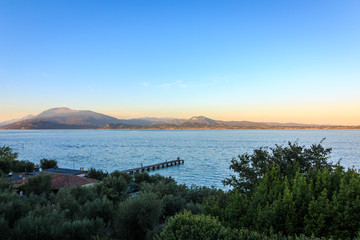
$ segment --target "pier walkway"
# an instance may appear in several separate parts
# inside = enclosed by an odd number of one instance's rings
[[[145,166],[143,166],[136,168],[125,170],[119,171],[123,173],[133,174],[136,172],[153,171],[159,169],[168,167],[177,165],[184,164],[184,160],[182,160],[179,158],[177,158],[177,160],[168,161],[151,165]]]

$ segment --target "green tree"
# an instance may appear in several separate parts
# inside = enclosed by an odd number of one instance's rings
[[[256,186],[264,176],[268,168],[275,164],[275,166],[280,168],[280,174],[289,178],[293,178],[298,170],[302,173],[306,173],[312,170],[321,170],[324,168],[334,169],[337,165],[332,164],[327,161],[330,158],[331,148],[324,148],[321,144],[314,144],[308,148],[304,146],[299,146],[298,143],[294,143],[288,142],[288,146],[280,146],[278,145],[274,148],[265,148],[255,149],[252,155],[246,153],[238,156],[238,159],[232,158],[230,168],[238,175],[233,175],[229,178],[227,178],[223,181],[224,185],[229,185],[241,192],[245,193],[253,191]]]
[[[170,219],[159,235],[155,236],[155,240],[177,240],[200,239],[212,240],[233,239],[233,233],[228,229],[223,226],[220,221],[213,217],[205,215],[193,215],[192,213],[185,211],[184,213],[178,214]]]
[[[4,239],[8,239],[10,236],[10,228],[8,224],[8,222],[3,215],[0,215],[0,230],[1,238]]]
[[[18,153],[14,153],[11,148],[7,146],[2,146],[4,147],[0,147],[0,170],[4,172],[4,173],[8,173],[11,171],[11,167],[14,160],[18,157]]]
[[[40,160],[40,167],[43,169],[57,168],[58,167],[57,162],[56,160],[43,158],[43,159]]]
[[[48,174],[40,173],[40,174],[28,178],[28,180],[25,184],[25,192],[29,194],[29,193],[40,194],[45,193],[49,193],[51,192],[52,180],[52,175]]]
[[[106,176],[101,182],[96,185],[98,193],[105,196],[109,199],[113,201],[119,201],[124,200],[127,196],[126,190],[128,189],[126,181],[122,176],[116,177],[110,176]]]
[[[159,224],[159,221],[162,214],[162,202],[158,198],[156,194],[152,193],[141,193],[126,200],[119,205],[119,209],[117,214],[118,218],[117,226],[119,227],[118,237],[122,239],[127,239],[131,240],[144,239],[148,231],[150,231]]]
[[[94,168],[90,168],[87,174],[86,173],[86,177],[87,177],[99,180],[103,180],[104,178],[108,176],[109,175],[102,170],[97,170]]]
[[[13,172],[33,172],[34,170],[35,164],[27,160],[23,161],[14,160],[12,163],[12,167],[11,167]]]

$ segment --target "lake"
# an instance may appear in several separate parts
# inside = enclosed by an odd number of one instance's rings
[[[152,164],[169,160],[174,160],[178,157],[185,160],[185,164],[155,171],[157,173],[167,176],[172,176],[178,183],[192,184],[224,188],[221,181],[232,173],[229,169],[230,160],[240,154],[247,153],[252,153],[253,149],[263,146],[273,147],[277,144],[282,145],[296,141],[301,145],[309,146],[314,143],[318,143],[325,137],[324,146],[333,148],[331,161],[337,162],[341,158],[342,166],[360,168],[360,130],[6,130],[0,132],[0,145],[10,146],[14,151],[19,153],[18,160],[29,160],[38,164],[41,158],[57,159],[59,167],[76,169],[83,168],[87,169],[92,167],[106,171],[123,170]]]

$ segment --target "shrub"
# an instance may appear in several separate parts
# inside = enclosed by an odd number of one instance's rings
[[[134,182],[138,184],[143,183],[141,182],[146,182],[150,183],[151,182],[151,178],[148,173],[149,172],[144,171],[146,172],[135,172],[134,177]]]
[[[122,177],[126,182],[127,183],[129,184],[130,183],[133,181],[133,176],[131,174],[123,173],[117,170],[113,172],[110,175],[110,176],[115,177]]]
[[[90,168],[86,176],[87,177],[99,180],[101,181],[102,180],[109,175],[102,170],[97,170],[94,168]]]
[[[271,168],[272,166],[279,167],[281,175],[290,178],[295,177],[295,175],[298,170],[302,173],[306,173],[312,170],[321,170],[324,168],[332,169],[339,166],[339,162],[336,166],[326,161],[330,158],[331,148],[324,148],[321,144],[313,144],[309,149],[304,146],[299,146],[298,143],[294,143],[288,142],[288,146],[282,146],[276,145],[276,147],[268,149],[264,148],[256,149],[252,155],[246,153],[238,156],[238,159],[234,158],[231,161],[230,169],[232,169],[238,176],[233,175],[229,178],[227,178],[223,181],[224,185],[229,185],[238,191],[245,193],[252,191],[264,176],[268,168]]]
[[[27,194],[32,193],[36,194],[49,193],[51,192],[52,180],[52,175],[43,173],[41,173],[35,176],[29,177],[27,182],[25,184],[25,188],[24,186],[25,191]]]
[[[170,194],[171,195],[165,195],[162,200],[162,201],[164,205],[164,217],[172,216],[184,209],[184,208],[186,204],[186,200],[184,198]]]
[[[97,184],[97,190],[100,195],[104,195],[105,196],[109,199],[113,201],[120,201],[125,199],[127,195],[126,191],[128,187],[126,181],[121,176],[117,177],[109,176],[104,178],[101,182]]]
[[[62,212],[55,210],[53,211],[50,206],[45,207],[38,207],[33,210],[26,216],[22,218],[16,223],[12,232],[12,239],[57,239],[62,240],[69,239],[91,239],[98,235],[103,235],[104,229],[104,222],[100,219],[82,219],[73,221],[66,219]]]
[[[0,230],[1,238],[4,239],[8,239],[10,236],[10,228],[8,224],[8,222],[3,215],[0,215]]]
[[[52,159],[49,160],[45,158],[44,158],[40,160],[40,167],[43,169],[57,168],[58,167],[57,165],[57,161]]]
[[[113,218],[115,213],[114,208],[115,208],[113,203],[105,197],[101,197],[103,198],[98,198],[92,201],[88,201],[83,205],[80,207],[79,214],[79,218],[82,219],[94,219],[92,220],[98,219],[96,218],[102,219],[105,224],[108,224],[113,221]]]
[[[7,221],[10,227],[13,227],[13,224],[18,220],[24,216],[30,211],[33,206],[32,206],[26,202],[26,198],[22,197],[21,197],[17,194],[13,192],[3,192],[1,193],[0,194],[0,217],[2,214]]]
[[[183,213],[177,215],[171,218],[160,234],[155,237],[155,240],[173,240],[204,239],[210,240],[231,239],[234,235],[230,230],[225,228],[221,224],[217,219],[210,216],[204,215],[194,215],[191,213],[186,211]]]
[[[33,172],[34,170],[35,164],[27,160],[23,161],[14,160],[12,163],[12,167],[11,167],[13,172]]]
[[[117,226],[119,227],[119,233],[118,231],[119,238],[126,239],[144,239],[147,232],[151,230],[158,225],[159,221],[162,211],[162,202],[157,198],[156,194],[150,193],[142,193],[126,200],[119,205]]]
[[[5,173],[7,174],[8,173],[11,171],[12,164],[14,160],[18,157],[18,153],[14,153],[11,148],[7,146],[2,146],[4,147],[0,147],[0,170]]]
[[[12,189],[12,185],[10,181],[6,178],[2,177],[0,177],[0,192],[3,191],[10,190]]]

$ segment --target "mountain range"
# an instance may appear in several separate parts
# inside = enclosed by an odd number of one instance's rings
[[[346,126],[324,125],[289,123],[263,122],[239,121],[227,121],[215,120],[202,116],[196,116],[189,119],[163,118],[149,118],[119,119],[106,115],[87,110],[74,110],[64,107],[48,109],[37,115],[29,115],[21,119],[16,119],[0,123],[0,129],[360,129],[360,126]]]

